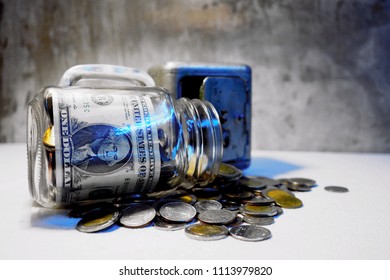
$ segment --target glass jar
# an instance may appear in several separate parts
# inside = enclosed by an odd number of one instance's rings
[[[195,99],[191,100],[184,98],[176,99],[165,89],[154,86],[154,81],[148,74],[137,69],[108,65],[80,65],[71,68],[65,72],[58,86],[51,86],[43,88],[28,105],[27,130],[28,172],[30,193],[39,204],[50,208],[95,201],[120,199],[132,194],[158,192],[179,187],[190,188],[195,185],[206,185],[213,181],[219,168],[222,156],[222,138],[220,121],[214,107],[208,102]]]

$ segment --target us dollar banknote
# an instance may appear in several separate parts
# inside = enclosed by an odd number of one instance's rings
[[[151,192],[159,179],[161,166],[157,130],[157,126],[153,118],[154,107],[149,96],[132,92],[125,92],[110,90],[81,88],[76,90],[58,89],[53,93],[53,109],[56,151],[55,177],[57,189],[57,201],[67,203],[80,200],[116,197],[135,192]]]

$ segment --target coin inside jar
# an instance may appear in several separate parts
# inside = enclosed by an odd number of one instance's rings
[[[199,224],[194,224],[189,226],[185,228],[185,232],[187,236],[193,239],[205,241],[218,240],[225,238],[228,235],[229,231],[227,227],[222,225],[215,225],[201,224],[197,223]]]
[[[47,150],[54,150],[55,148],[55,139],[54,128],[53,126],[49,126],[45,132],[43,136],[42,141]]]

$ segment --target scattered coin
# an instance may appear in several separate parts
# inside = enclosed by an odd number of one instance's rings
[[[156,211],[157,215],[160,216],[160,208],[164,205],[170,202],[181,202],[183,201],[177,198],[161,198],[153,203],[152,206]]]
[[[225,238],[228,235],[229,231],[227,227],[222,225],[215,225],[201,224],[197,223],[189,226],[185,228],[185,232],[187,236],[193,239],[205,241],[218,240]]]
[[[267,185],[265,184],[263,180],[257,178],[257,177],[250,176],[246,176],[241,178],[240,177],[239,183],[244,186],[252,190],[260,190],[266,188]]]
[[[230,235],[235,238],[240,240],[247,241],[261,241],[267,239],[271,237],[271,231],[263,227],[255,225],[240,225],[242,226],[238,226],[230,228],[229,231]]]
[[[308,187],[312,187],[316,185],[316,181],[312,180],[313,179],[301,178],[290,178],[289,181],[290,181],[294,184],[304,185]]]
[[[222,199],[221,201],[220,199],[221,205],[222,203],[224,209],[232,211],[238,211],[241,204],[240,202],[239,204],[239,202],[226,199]]]
[[[80,232],[91,233],[100,231],[112,226],[119,218],[120,214],[119,211],[101,211],[103,212],[95,213],[93,214],[83,218],[79,221],[76,227],[76,229],[80,231]]]
[[[278,209],[273,205],[242,205],[240,208],[240,212],[245,215],[260,216],[264,217],[264,216],[268,217],[272,216],[276,216],[278,213]]]
[[[254,196],[253,193],[252,193],[248,191],[243,191],[237,192],[238,191],[234,192],[230,192],[225,194],[226,197],[232,200],[237,200],[239,201],[244,200],[248,200],[252,198]]]
[[[244,202],[247,204],[252,205],[271,205],[275,203],[275,200],[271,198],[260,197],[258,196]]]
[[[284,208],[297,208],[303,205],[302,201],[294,196],[296,192],[309,191],[317,184],[314,180],[305,178],[273,179],[261,176],[243,176],[240,170],[229,164],[221,164],[216,181],[206,186],[196,186],[190,190],[182,188],[171,190],[167,189],[159,192],[146,194],[136,193],[115,199],[110,203],[97,203],[93,205],[77,206],[69,212],[69,216],[82,218],[77,226],[78,230],[84,232],[95,232],[103,230],[111,226],[119,219],[121,225],[132,228],[136,228],[146,226],[152,223],[156,229],[170,231],[179,230],[185,228],[186,235],[196,240],[214,240],[225,238],[229,233],[228,226],[230,230],[230,235],[238,239],[248,241],[259,241],[271,237],[271,232],[261,226],[272,225],[275,221],[274,216],[281,215]],[[336,186],[327,186],[324,190],[336,192],[347,192],[348,188]],[[47,129],[45,137],[47,151],[54,140],[51,136],[52,131]],[[202,222],[188,225],[188,222],[193,221],[197,213],[199,213],[196,221]]]
[[[270,191],[277,190],[281,190],[289,194],[290,196],[295,197],[295,196],[294,192],[291,191],[284,187],[285,186],[279,187],[267,186],[267,188],[266,189],[262,191],[264,197],[272,199],[270,198],[273,198],[268,195],[268,194]]]
[[[224,163],[221,163],[217,176],[220,178],[222,178],[225,180],[231,180],[240,178],[242,175],[242,171],[232,165]]]
[[[156,215],[156,210],[151,206],[144,204],[143,205],[139,205],[131,206],[122,211],[121,218],[120,216],[119,222],[124,226],[133,228],[142,227],[148,225],[153,220]]]
[[[237,215],[235,219],[230,223],[225,226],[231,227],[236,226],[237,226],[242,224],[244,220],[242,216],[243,215]]]
[[[186,227],[187,224],[183,222],[169,222],[159,217],[154,221],[154,226],[155,228],[160,230],[171,231],[180,230]]]
[[[273,190],[271,190],[267,192],[267,196],[274,199],[277,205],[278,205],[283,208],[298,208],[302,206],[303,204],[301,200],[295,197],[290,195],[289,193],[283,190],[277,189]]]
[[[261,217],[249,215],[244,215],[243,219],[246,223],[263,226],[269,225],[273,224],[275,220],[274,217]]]
[[[195,216],[197,212],[195,208],[191,205],[183,202],[170,202],[166,204],[165,204],[161,207],[159,211],[161,216],[165,219],[169,221],[178,222],[188,222],[192,220]]]
[[[215,200],[202,200],[204,201],[200,201],[196,202],[194,206],[198,213],[201,213],[208,210],[217,210],[222,209],[222,204],[219,202]]]
[[[233,212],[225,209],[222,209],[218,210],[208,210],[203,212],[198,215],[198,219],[203,222],[205,223],[212,224],[228,224],[234,221],[236,217],[236,213]]]
[[[254,177],[265,185],[268,186],[279,186],[280,184],[281,183],[277,180],[272,179],[267,177],[259,176]]]
[[[278,179],[278,180],[283,186],[283,188],[294,191],[298,191],[302,192],[307,191],[311,191],[312,187],[313,187],[317,184],[316,183],[314,180],[305,178],[292,178],[288,179]]]
[[[337,186],[326,186],[324,189],[330,192],[344,193],[349,192],[349,189],[345,187]]]

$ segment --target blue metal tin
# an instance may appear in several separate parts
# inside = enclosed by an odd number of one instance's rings
[[[207,100],[213,104],[219,114],[222,126],[224,141],[224,147],[223,162],[231,164],[241,169],[249,168],[250,162],[251,120],[251,69],[248,65],[226,64],[211,64],[191,63],[170,62],[151,68],[148,72],[154,79],[157,86],[161,86],[166,88],[178,98],[182,97],[186,97],[191,99],[196,98]]]

